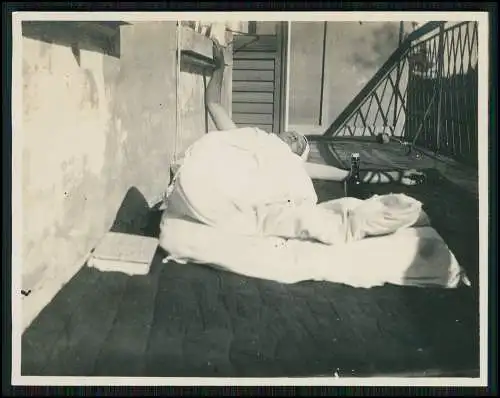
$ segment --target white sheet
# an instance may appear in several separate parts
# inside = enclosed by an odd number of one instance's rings
[[[282,203],[292,204],[296,206],[307,205],[314,206],[318,199],[312,182],[304,167],[303,159],[292,153],[289,147],[274,134],[269,134],[256,128],[249,128],[210,132],[195,142],[188,150],[170,190],[164,207],[170,208],[170,213],[184,216],[188,215],[205,224],[237,233],[256,234],[259,228],[255,214],[255,209]]]
[[[413,225],[420,215],[422,204],[417,200],[402,194],[385,195],[362,201],[351,198],[319,204],[313,183],[305,168],[303,159],[293,153],[288,146],[278,137],[255,128],[241,128],[236,130],[211,132],[198,140],[191,146],[169,189],[165,202],[165,207],[171,217],[189,217],[206,225],[240,235],[275,236],[286,238],[300,238],[309,237],[327,244],[334,244],[347,240],[357,240],[367,236],[386,234],[400,228]]]
[[[294,283],[307,280],[326,281],[346,284],[351,286],[368,288],[385,284],[454,288],[462,283],[471,285],[464,272],[440,235],[431,227],[404,228],[390,235],[370,238],[339,245],[330,245],[294,239],[237,235],[205,225],[183,219],[167,218],[163,222],[160,244],[170,255],[166,258],[182,263],[189,261],[219,267],[231,272],[251,277],[272,280],[284,283]]]
[[[288,283],[310,280],[323,280],[367,287],[390,283],[404,285],[456,287],[462,278],[462,272],[455,258],[437,232],[429,227],[420,201],[402,194],[388,194],[363,201],[353,198],[343,198],[319,204],[313,184],[304,167],[302,159],[291,152],[289,147],[278,137],[254,128],[243,128],[230,131],[213,132],[204,136],[191,146],[168,192],[165,211],[161,227],[160,245],[177,261],[189,261],[214,265],[240,274]],[[428,227],[411,228],[417,225]]]

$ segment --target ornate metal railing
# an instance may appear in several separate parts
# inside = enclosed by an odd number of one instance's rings
[[[409,144],[408,151],[415,147],[424,148],[446,156],[450,156],[470,164],[477,164],[477,121],[478,77],[477,71],[478,57],[478,29],[477,22],[461,22],[457,23],[437,22],[429,22],[408,36],[327,130],[323,136],[329,137],[350,136],[367,136],[385,132],[393,138]]]

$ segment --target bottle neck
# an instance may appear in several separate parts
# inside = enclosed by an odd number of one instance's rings
[[[356,183],[361,183],[359,167],[359,161],[356,159],[352,159],[354,160],[351,160],[350,179]]]

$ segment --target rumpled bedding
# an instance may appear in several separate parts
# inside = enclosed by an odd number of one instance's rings
[[[287,239],[276,237],[240,236],[188,220],[170,218],[163,221],[161,244],[169,254],[166,260],[171,260],[181,263],[198,263],[246,276],[286,283],[294,283],[309,280],[335,282],[357,287],[369,288],[386,284],[426,287],[427,286],[449,288],[470,284],[461,266],[440,235],[430,226],[403,228],[390,235],[369,238],[338,245],[327,245],[322,243],[297,239]]]
[[[400,285],[456,287],[462,283],[470,284],[453,254],[442,238],[430,225],[421,202],[404,194],[375,195],[368,199],[342,198],[317,204],[318,199],[312,181],[303,167],[303,159],[291,152],[288,146],[275,136],[254,128],[244,128],[231,131],[212,132],[198,140],[190,149],[169,190],[160,230],[160,246],[169,253],[169,259],[179,262],[194,262],[219,267],[239,274],[286,283],[313,280],[336,282],[358,287],[371,287],[390,283]]]

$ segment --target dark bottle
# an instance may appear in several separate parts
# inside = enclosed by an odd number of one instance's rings
[[[345,183],[345,196],[353,197],[361,199],[364,197],[363,190],[363,185],[360,175],[360,153],[352,153],[350,160],[350,173]]]

